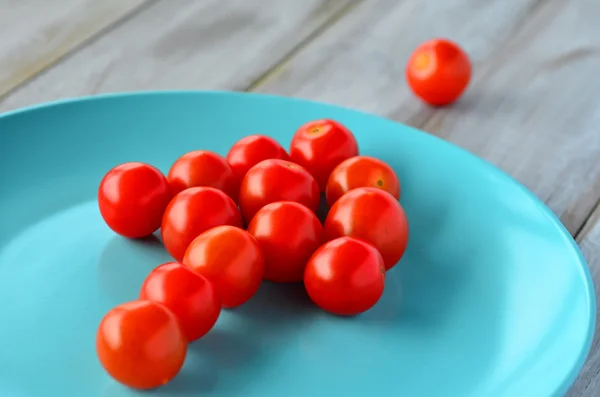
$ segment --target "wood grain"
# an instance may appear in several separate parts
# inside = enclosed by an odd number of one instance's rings
[[[163,0],[153,5],[63,61],[9,95],[0,104],[0,111],[54,99],[106,92],[160,89],[243,89],[267,71],[293,48],[299,45],[349,5],[350,0],[308,0],[304,1],[254,0]]]
[[[540,1],[502,0],[481,2],[476,0],[457,0],[442,2],[435,0],[410,0],[399,2],[382,0],[365,2],[296,57],[278,70],[278,74],[261,86],[259,91],[316,99],[370,111],[419,127],[458,144],[498,165],[532,190],[558,214],[572,233],[583,223],[600,192],[600,136],[597,129],[600,119],[600,80],[582,76],[593,76],[600,67],[600,37],[597,26],[600,4],[592,0],[565,1],[553,0]],[[431,109],[419,103],[410,93],[404,82],[404,65],[410,53],[418,43],[435,36],[449,37],[461,43],[471,55],[474,63],[474,80],[464,98],[454,106],[442,109]]]
[[[34,0],[0,0],[0,97],[12,89],[38,73],[84,42],[144,4],[146,0]]]

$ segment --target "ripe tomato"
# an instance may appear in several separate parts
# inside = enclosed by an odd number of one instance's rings
[[[375,247],[361,240],[350,237],[340,237],[325,244],[316,251],[308,261],[304,276],[304,282],[308,295],[315,304],[328,312],[338,315],[353,315],[361,313],[373,307],[383,294],[385,275],[385,269],[382,257]]]
[[[96,341],[97,354],[102,365],[113,378],[126,386],[138,389],[151,389],[165,384],[177,375],[183,365],[186,355],[187,343],[177,318],[171,311],[161,304],[150,301],[135,301],[119,305],[108,312],[102,320],[98,329]]]
[[[160,265],[149,274],[142,285],[140,296],[140,300],[151,300],[163,304],[178,317],[183,332],[189,342],[195,341],[210,331],[218,319],[221,309],[221,304],[215,289],[210,281],[195,272],[188,267],[176,262],[171,262]]]
[[[285,150],[278,142],[271,138],[263,135],[251,135],[243,138],[236,142],[231,148],[226,157],[234,172],[237,178],[240,183],[249,169],[260,162],[267,159],[276,159],[289,160],[289,156]]]
[[[185,154],[178,159],[172,166],[167,177],[173,195],[174,195],[185,189],[192,187],[212,187],[223,191],[227,194],[235,201],[237,200],[239,185],[232,168],[225,158],[216,153],[204,150],[197,150]]]
[[[309,122],[300,127],[294,135],[291,143],[290,156],[292,161],[304,167],[313,175],[317,182],[321,191],[325,191],[327,182],[331,173],[336,166],[343,161],[351,157],[358,155],[358,145],[354,136],[350,130],[340,123],[332,120],[324,119]]]
[[[111,229],[120,235],[131,238],[138,238],[150,235],[160,227],[163,214],[171,198],[167,181],[164,175],[156,168],[148,164],[136,162],[130,162],[116,166],[105,175],[100,184],[98,194],[98,201],[100,212],[104,220]]]
[[[201,234],[192,241],[184,256],[183,263],[212,282],[221,300],[223,307],[232,308],[247,302],[257,291],[265,272],[265,265],[263,255],[257,242],[247,231],[231,226],[220,226],[211,229]]]
[[[323,228],[315,213],[299,203],[286,201],[269,204],[260,209],[253,218],[248,228],[248,232],[256,239],[261,248],[264,255],[266,267],[264,278],[274,282],[299,282],[303,280],[304,271],[307,261],[317,248],[322,244],[324,236]]]
[[[409,85],[415,94],[428,104],[435,106],[440,106],[452,103],[458,99],[466,88],[470,80],[472,67],[468,55],[456,43],[443,39],[434,39],[421,44],[413,53],[410,58],[406,70],[406,77]]]
[[[250,169],[242,181],[239,200],[240,209],[246,221],[250,222],[256,212],[269,203],[280,201],[293,201],[304,205],[314,212],[318,209],[320,201],[320,195],[318,186],[315,180],[307,170],[300,166],[288,161],[277,159],[269,159],[261,162]]]
[[[231,198],[221,191],[210,187],[194,187],[181,192],[172,199],[164,213],[161,229],[162,238],[166,249],[177,261],[181,261],[187,248],[194,238],[210,228],[221,225],[229,225],[243,227],[241,216],[237,207]]]
[[[399,202],[390,194],[380,189],[374,188],[356,188],[341,196],[331,208],[324,225],[326,239],[331,240],[341,236],[349,236],[362,239],[372,244],[378,249],[382,256],[387,270],[391,269],[402,257],[407,246],[409,233],[408,222],[404,211]]]
[[[381,189],[391,194],[398,200],[400,196],[400,184],[395,172],[388,164],[376,158],[365,156],[357,156],[346,160],[338,165],[331,174],[328,181],[326,192],[327,203],[331,206],[344,194],[350,190],[360,187],[372,187]]]

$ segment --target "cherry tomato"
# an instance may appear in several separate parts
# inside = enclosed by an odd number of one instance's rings
[[[333,120],[324,119],[309,122],[300,127],[294,135],[291,143],[290,156],[293,162],[303,166],[313,175],[317,182],[321,191],[325,191],[328,179],[331,173],[336,166],[343,161],[359,154],[358,145],[354,136],[350,130],[340,123]]]
[[[406,76],[409,86],[416,95],[428,104],[435,106],[441,106],[449,104],[457,100],[469,84],[472,69],[468,55],[455,43],[445,39],[434,39],[421,44],[413,53],[410,58],[406,70]]]
[[[178,317],[183,332],[189,342],[199,339],[211,330],[218,319],[221,309],[221,303],[214,287],[208,280],[188,267],[176,262],[171,262],[160,265],[149,274],[143,283],[140,294],[140,299],[158,302],[164,305]]]
[[[185,154],[178,159],[172,166],[167,177],[173,195],[174,195],[185,189],[192,187],[212,187],[223,191],[227,194],[235,201],[237,200],[239,185],[233,170],[225,158],[216,153],[204,150],[197,150]]]
[[[302,167],[289,161],[277,159],[269,159],[261,162],[250,169],[242,181],[239,200],[240,210],[248,223],[257,211],[269,203],[280,201],[294,201],[306,206],[315,213],[318,209],[320,201],[320,195],[317,183],[308,171]]]
[[[206,231],[194,239],[185,253],[183,263],[212,282],[221,300],[223,307],[232,308],[241,305],[250,299],[258,290],[265,271],[265,264],[263,255],[257,242],[247,231],[231,226],[219,226]]]
[[[156,168],[148,164],[136,162],[130,162],[116,166],[105,175],[100,184],[98,194],[98,201],[100,212],[104,220],[113,231],[123,236],[131,238],[138,238],[150,235],[160,227],[163,214],[171,198],[167,181],[164,175]]]
[[[186,355],[187,343],[177,318],[171,311],[161,304],[150,301],[135,301],[122,304],[109,311],[102,320],[98,329],[96,341],[97,354],[102,365],[113,378],[126,386],[138,389],[151,389],[165,384],[177,375],[183,365]]]
[[[338,315],[355,315],[363,312],[375,305],[383,294],[385,275],[385,269],[382,257],[375,247],[361,240],[350,237],[341,237],[328,242],[319,248],[308,261],[304,276],[304,282],[308,295],[315,304],[328,312]]]
[[[397,176],[393,169],[386,163],[376,158],[365,156],[357,156],[346,160],[338,165],[331,174],[328,181],[326,192],[326,196],[329,206],[333,205],[337,199],[350,190],[360,187],[372,187],[381,189],[391,194],[398,200],[400,196],[400,184]]]
[[[289,160],[289,156],[285,150],[278,142],[271,138],[263,135],[251,135],[243,138],[236,142],[231,148],[226,157],[240,183],[250,168],[262,161],[268,159],[276,159]]]
[[[390,194],[380,189],[364,187],[351,190],[338,199],[330,210],[324,225],[326,239],[331,240],[341,236],[349,236],[362,239],[372,244],[378,249],[382,256],[387,270],[391,269],[402,257],[407,246],[409,233],[408,222],[404,211],[399,202]]]
[[[172,199],[164,213],[161,229],[162,238],[166,249],[176,261],[181,261],[187,248],[194,238],[210,228],[221,225],[229,225],[243,227],[241,216],[237,207],[231,198],[221,191],[211,187],[194,187],[181,192]]]
[[[260,209],[253,218],[248,228],[248,232],[256,239],[261,248],[264,255],[266,267],[264,278],[274,282],[299,282],[303,280],[304,271],[307,261],[317,248],[322,244],[324,237],[323,227],[315,214],[305,206],[295,202],[284,201],[269,204]]]

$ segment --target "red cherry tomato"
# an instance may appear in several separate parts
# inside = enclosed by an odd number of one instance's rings
[[[308,295],[315,304],[328,312],[338,315],[355,315],[363,312],[375,305],[383,294],[385,275],[385,269],[382,257],[375,247],[361,240],[349,237],[342,237],[333,240],[323,245],[314,253],[308,262],[304,276],[304,282]]]
[[[150,301],[134,301],[117,306],[108,312],[102,320],[98,329],[96,341],[97,354],[102,365],[109,374],[117,381],[129,387],[139,389],[151,389],[165,384],[177,375],[183,365],[186,355],[187,343],[176,316],[171,311],[161,304]]]
[[[289,156],[285,150],[278,142],[271,138],[263,135],[251,135],[243,138],[236,142],[231,148],[226,157],[240,183],[250,168],[262,161],[268,159],[276,159],[289,160]]]
[[[221,309],[221,304],[215,288],[207,279],[196,273],[188,267],[176,262],[171,262],[160,265],[149,274],[142,285],[140,296],[140,300],[151,300],[163,304],[178,317],[183,332],[189,342],[199,339],[211,330],[218,319]]]
[[[350,190],[360,187],[372,187],[381,189],[391,194],[398,200],[400,196],[400,184],[397,176],[393,169],[386,163],[376,158],[365,156],[357,156],[346,160],[338,165],[331,174],[328,181],[326,192],[326,196],[329,206],[333,205],[337,199]]]
[[[313,175],[317,182],[321,191],[325,191],[328,179],[331,173],[336,166],[343,161],[359,154],[358,145],[354,136],[350,130],[340,123],[332,120],[324,119],[309,122],[300,127],[294,135],[291,143],[290,156],[293,162],[303,166]]]
[[[138,238],[150,235],[160,227],[163,214],[171,198],[167,181],[164,175],[156,168],[148,164],[136,162],[132,162],[119,165],[109,171],[101,181],[98,193],[98,201],[100,212],[104,220],[111,229],[120,235],[131,238]]]
[[[235,201],[237,200],[239,185],[233,170],[225,158],[216,153],[204,150],[197,150],[185,154],[178,159],[172,166],[167,177],[173,195],[174,195],[185,189],[192,187],[212,187],[223,191],[227,194]]]
[[[387,270],[391,269],[402,257],[407,246],[409,233],[408,222],[404,211],[399,202],[390,194],[380,189],[374,188],[356,188],[341,196],[331,208],[327,216],[324,227],[327,241],[343,236],[349,236],[359,238],[374,245],[378,249],[382,256]]]
[[[269,203],[280,201],[293,201],[304,205],[314,212],[318,209],[320,201],[320,195],[318,186],[315,180],[307,170],[300,166],[288,161],[276,159],[269,159],[261,162],[250,169],[242,181],[239,200],[240,209],[246,221],[250,222],[256,212]]]
[[[264,257],[257,242],[247,231],[231,226],[219,226],[206,231],[194,239],[185,253],[183,263],[212,282],[221,300],[223,307],[231,308],[241,305],[247,301],[257,292],[265,271]]]
[[[406,76],[409,86],[416,95],[428,104],[435,106],[441,106],[449,104],[457,100],[466,88],[470,80],[472,67],[468,55],[456,43],[443,39],[434,39],[421,44],[413,53],[410,58],[406,70]]]
[[[194,238],[210,228],[221,225],[230,225],[238,227],[243,227],[241,216],[237,207],[231,198],[221,191],[210,187],[197,187],[183,190],[173,198],[165,211],[161,228],[162,239],[166,249],[176,261],[181,261],[187,248]]]
[[[324,237],[323,227],[315,214],[305,206],[295,202],[284,201],[269,204],[260,209],[253,218],[248,228],[248,232],[256,239],[261,248],[264,255],[266,266],[264,279],[275,282],[299,282],[303,280],[304,271],[307,261],[317,248],[322,244]]]

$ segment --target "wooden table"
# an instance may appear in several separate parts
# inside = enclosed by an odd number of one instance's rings
[[[600,1],[589,0],[227,0],[0,0],[0,112],[54,99],[107,92],[158,89],[219,89],[266,92],[330,102],[368,111],[423,129],[457,144],[495,163],[537,194],[557,214],[581,246],[589,262],[596,284],[600,279],[600,23]],[[422,41],[437,36],[457,40],[470,54],[474,63],[474,78],[466,95],[454,106],[436,109],[424,106],[411,95],[404,81],[404,66],[410,52]],[[587,365],[568,396],[600,396],[600,342],[596,338]]]

